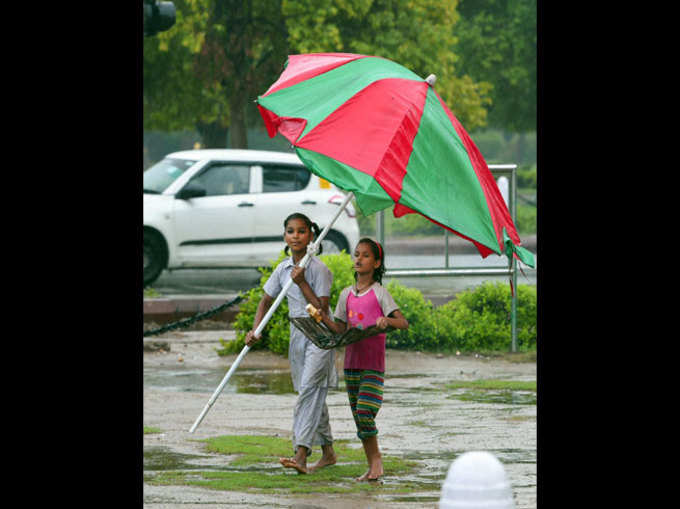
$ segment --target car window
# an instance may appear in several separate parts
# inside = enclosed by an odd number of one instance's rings
[[[206,190],[206,196],[212,196],[238,194],[245,194],[249,193],[250,166],[246,166],[229,164],[212,164],[191,181],[200,183]]]
[[[161,193],[191,166],[197,161],[191,160],[165,158],[149,168],[143,174],[143,187],[145,193]]]
[[[311,177],[311,173],[305,167],[279,166],[263,166],[263,192],[283,192],[298,191],[304,189],[307,185]]]

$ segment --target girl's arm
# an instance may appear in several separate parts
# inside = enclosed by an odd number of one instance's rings
[[[299,287],[308,303],[318,309],[322,309],[324,310],[328,308],[329,301],[329,297],[317,297],[309,284],[304,277],[304,268],[296,267],[293,268],[291,274],[291,278]]]
[[[344,333],[347,329],[347,324],[341,320],[335,321],[331,320],[326,308],[321,308],[320,312],[322,320],[327,327],[336,334],[340,334]]]
[[[245,339],[245,343],[249,346],[251,346],[262,338],[254,336],[254,333],[257,328],[265,315],[273,303],[274,299],[265,292],[259,303],[256,311],[254,320],[253,325],[253,329],[247,333]]]
[[[376,325],[383,329],[387,328],[387,326],[391,326],[397,329],[408,329],[409,326],[408,322],[403,315],[400,310],[395,310],[387,317],[383,316],[378,318]]]

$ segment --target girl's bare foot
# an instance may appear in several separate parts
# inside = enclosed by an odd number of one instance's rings
[[[308,470],[305,464],[299,464],[295,458],[280,458],[279,460],[282,465],[287,468],[292,468],[296,469],[299,473],[303,474],[307,474]]]
[[[317,469],[335,464],[337,460],[336,454],[331,455],[333,456],[328,456],[324,455],[320,458],[318,462],[308,468],[308,472],[310,473]]]
[[[361,482],[364,481],[379,481],[384,472],[383,471],[382,457],[378,447],[377,436],[372,436],[361,441],[364,449],[369,466],[369,470],[363,475],[355,480]]]
[[[382,464],[378,467],[373,467],[368,470],[361,476],[355,479],[357,482],[361,482],[365,481],[374,482],[380,481],[381,478],[384,472],[383,473]]]
[[[361,476],[354,479],[358,482],[361,482],[366,481],[370,472],[370,469],[369,469]]]
[[[378,458],[376,462],[371,467],[367,473],[366,479],[370,482],[379,481],[384,473],[381,458]]]

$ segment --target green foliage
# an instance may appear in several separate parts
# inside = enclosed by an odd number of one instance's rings
[[[175,0],[177,21],[172,28],[155,36],[144,38],[143,64],[144,72],[144,128],[148,130],[164,130],[203,129],[207,126],[225,128],[245,128],[245,115],[257,115],[257,110],[251,99],[264,92],[280,72],[289,49],[286,42],[287,34],[280,15],[268,0],[253,0],[249,2],[225,2],[213,0]]]
[[[171,29],[144,39],[143,64],[144,126],[145,130],[167,130],[200,129],[205,126],[229,127],[232,136],[237,127],[243,130],[247,121],[262,124],[252,99],[263,93],[279,76],[288,54],[314,52],[347,52],[381,56],[398,62],[424,78],[431,73],[437,74],[437,91],[468,130],[485,124],[491,84],[478,81],[458,71],[454,32],[459,20],[456,3],[437,0],[393,0],[388,2],[357,0],[254,0],[247,2],[222,2],[214,0],[175,0],[177,21]]]
[[[511,297],[509,285],[487,282],[476,288],[459,293],[456,298],[435,309],[435,319],[437,326],[437,335],[439,343],[447,349],[465,351],[508,351],[511,346],[511,326],[510,321]],[[517,332],[517,351],[528,351],[536,348],[537,333],[536,328],[536,286],[518,285],[517,292],[517,314],[516,318]]]
[[[146,298],[155,298],[160,297],[161,294],[155,289],[151,287],[145,287],[143,291],[143,297]]]
[[[535,206],[526,204],[518,203],[517,208],[517,222],[516,227],[519,234],[532,234],[537,232],[537,209]]]
[[[386,335],[386,347],[407,350],[438,351],[509,351],[511,347],[511,326],[510,321],[511,297],[509,284],[487,282],[475,288],[459,293],[456,298],[437,308],[417,289],[407,287],[393,279],[386,286],[409,324],[409,329],[392,331]],[[243,348],[245,335],[252,328],[257,306],[263,294],[262,288],[274,269],[285,257],[283,250],[278,259],[271,262],[271,266],[260,269],[262,275],[259,286],[250,290],[242,302],[233,326],[237,333],[236,339],[232,341],[220,340],[223,348],[218,350],[219,355],[237,354]],[[535,286],[517,285],[517,347],[519,352],[535,351],[537,338],[536,323],[537,292]],[[284,299],[262,332],[262,340],[254,345],[253,349],[266,349],[287,357],[290,335],[287,299]],[[330,303],[331,311],[335,309],[340,291],[354,282],[351,256],[345,253],[319,256],[333,274]]]
[[[493,88],[491,94],[493,103],[489,109],[488,121],[489,125],[517,132],[536,131],[536,117],[537,71],[536,67],[537,49],[537,0],[462,0],[458,7],[462,21],[456,25],[457,40],[455,48],[461,70],[472,79],[490,83]]]
[[[329,269],[333,275],[333,280],[329,302],[331,310],[335,310],[340,292],[347,287],[354,284],[354,275],[353,264],[351,256],[343,251],[342,253],[329,255],[325,254],[320,255],[319,258]],[[351,246],[352,250],[355,247]]]
[[[537,165],[533,165],[529,167],[518,167],[517,172],[517,184],[518,188],[528,188],[537,189]]]
[[[438,346],[438,338],[435,332],[434,316],[433,314],[434,308],[431,301],[425,299],[419,290],[407,287],[393,279],[387,286],[387,290],[394,299],[409,324],[409,328],[405,330],[395,330],[386,335],[386,347],[398,349],[427,350],[436,350]]]
[[[248,291],[239,305],[239,312],[236,316],[233,326],[237,333],[236,339],[231,341],[219,340],[223,348],[217,350],[219,355],[227,355],[240,352],[245,345],[245,335],[253,328],[253,324],[258,305],[264,294],[263,287],[277,265],[287,256],[281,251],[278,258],[272,261],[268,267],[262,267],[258,269],[262,275],[259,286],[252,288]],[[287,357],[288,351],[289,333],[288,306],[287,299],[284,298],[270,319],[262,333],[261,339],[250,348],[256,350],[268,350]]]

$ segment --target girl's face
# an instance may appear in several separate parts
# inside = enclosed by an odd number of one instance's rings
[[[312,233],[303,219],[290,219],[287,224],[284,233],[284,240],[294,254],[295,253],[306,252],[307,245],[312,241]]]
[[[376,260],[374,253],[370,245],[366,243],[359,243],[355,249],[354,256],[355,261],[354,264],[354,268],[357,274],[372,274],[374,270],[380,266],[380,260]]]

